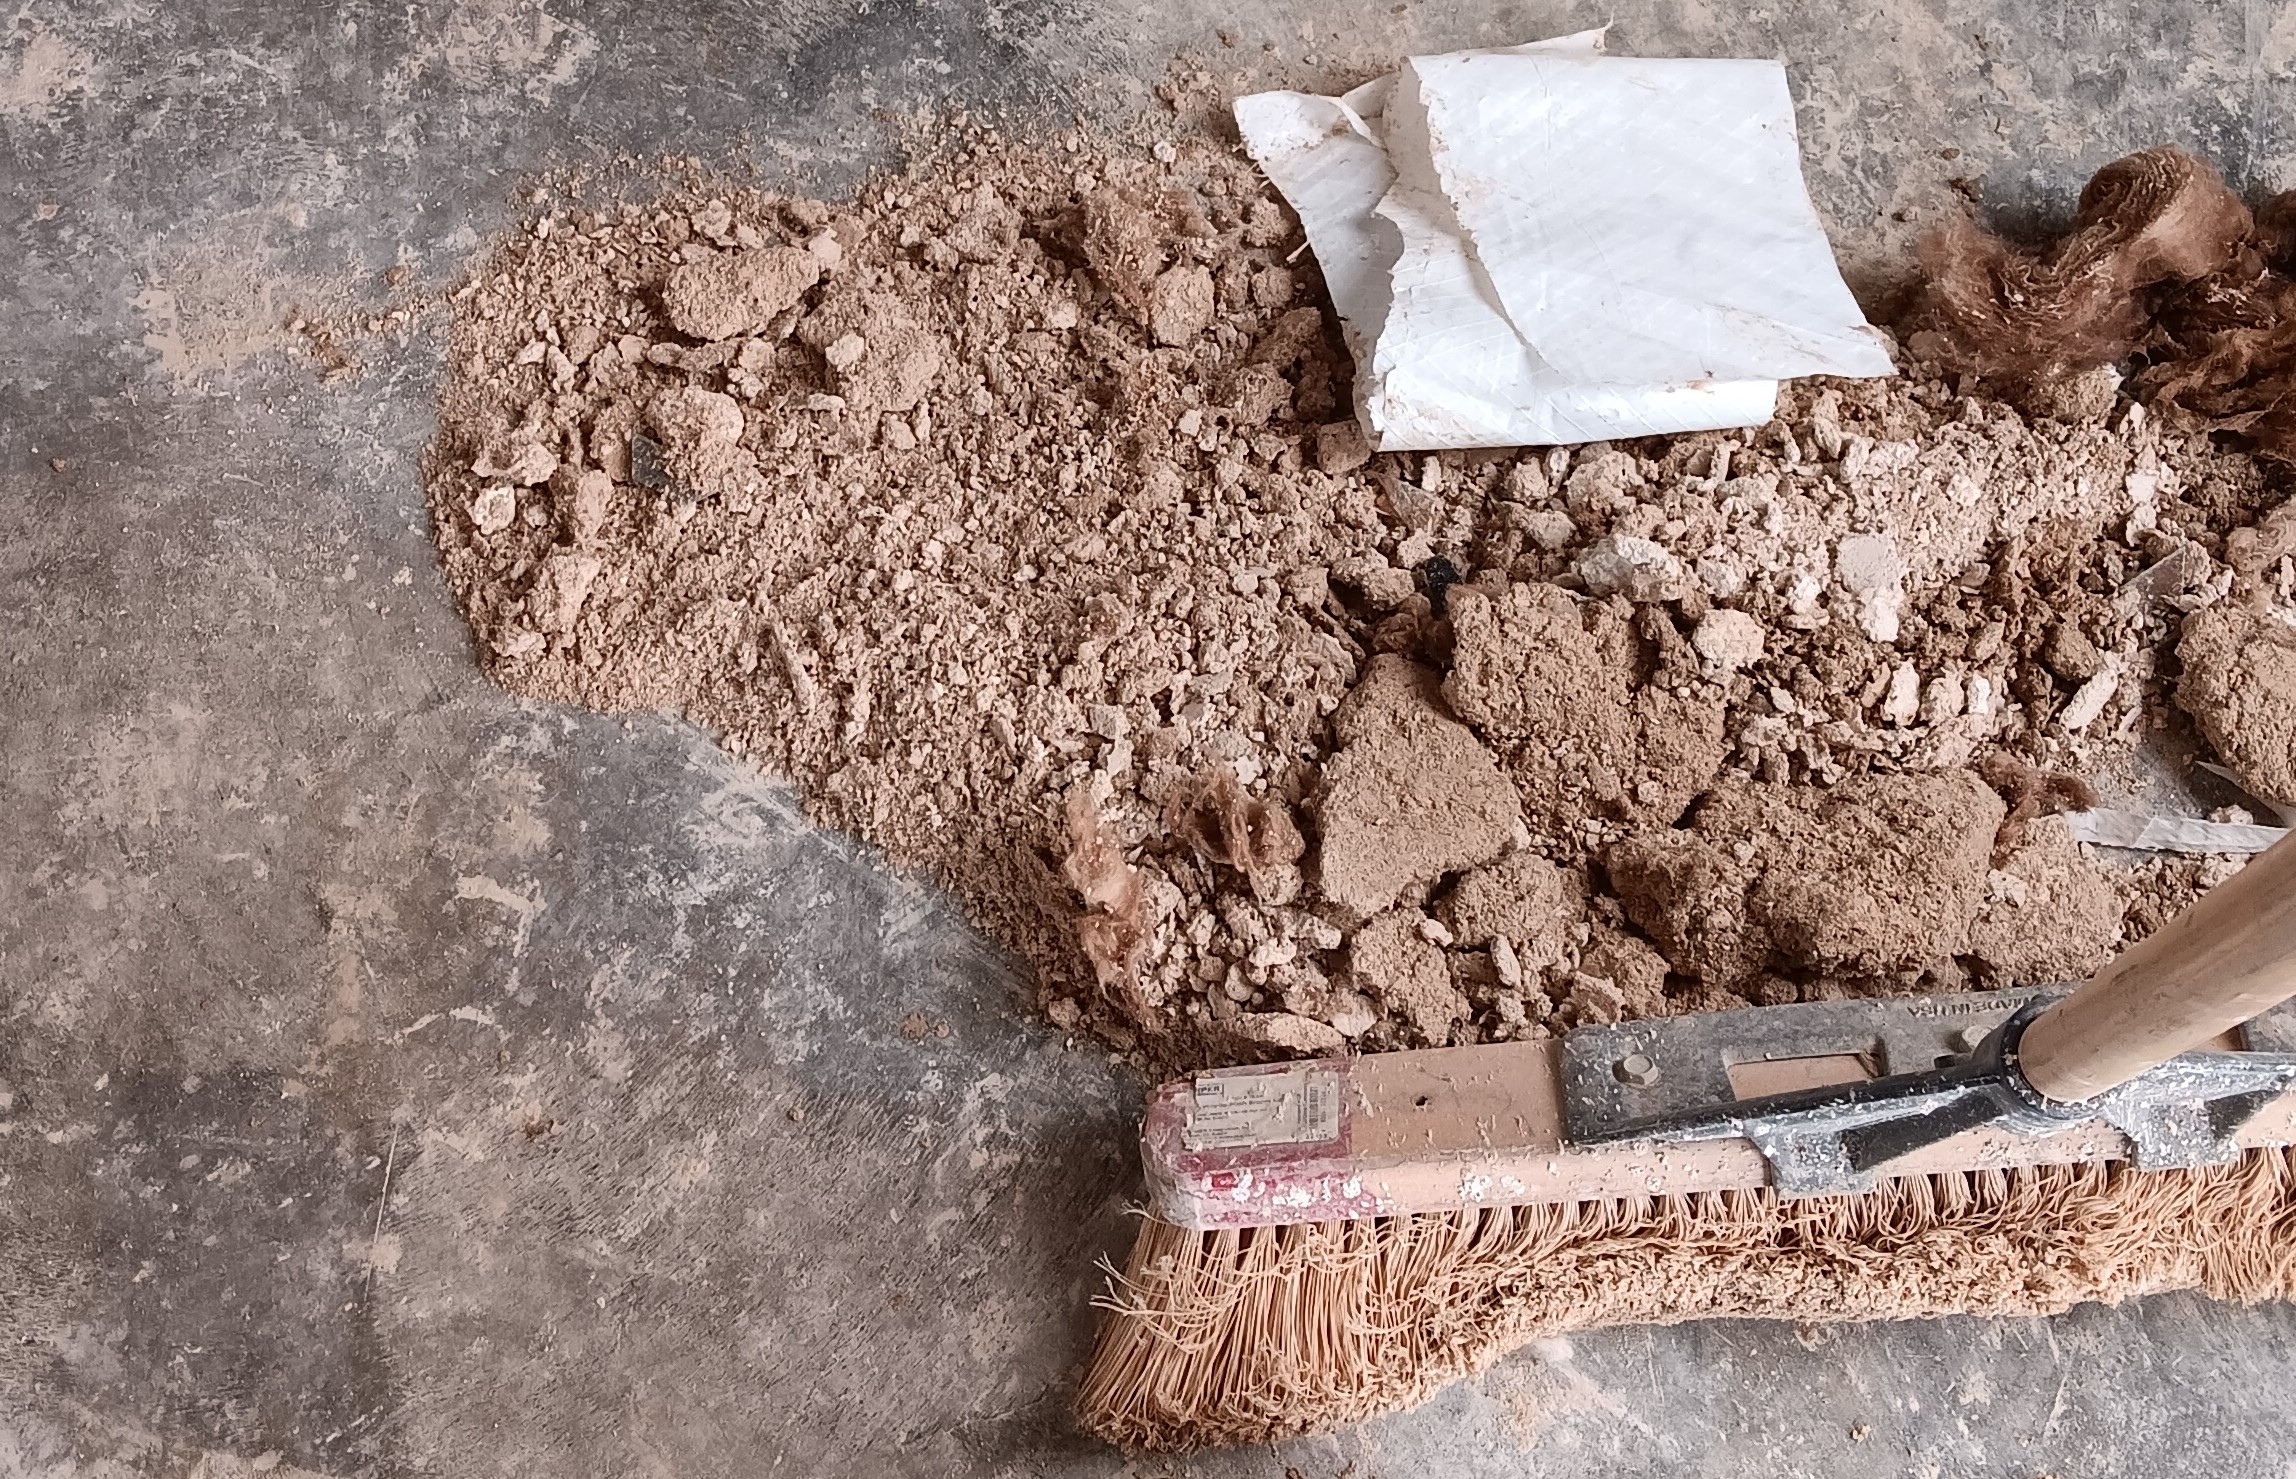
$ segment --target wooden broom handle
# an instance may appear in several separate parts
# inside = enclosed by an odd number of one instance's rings
[[[2079,989],[2030,1023],[2017,1049],[2020,1066],[2033,1087],[2052,1100],[2069,1103],[2098,1095],[2296,996],[2296,835],[2276,843],[2165,926],[2110,962]]]

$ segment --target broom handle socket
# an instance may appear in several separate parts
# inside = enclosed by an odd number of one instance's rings
[[[2296,834],[2266,850],[2161,929],[2114,959],[2075,992],[2032,1021],[2017,1046],[2018,1063],[2030,1084],[2049,1100],[2071,1102],[2092,1098],[2296,996]]]

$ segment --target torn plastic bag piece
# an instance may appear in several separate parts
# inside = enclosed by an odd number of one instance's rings
[[[1405,179],[1424,158],[1513,325],[1557,373],[1587,384],[1659,384],[1810,375],[1887,376],[1894,367],[1846,288],[1802,180],[1791,98],[1782,66],[1775,61],[1617,58],[1532,52],[1484,52],[1415,59],[1404,66],[1388,111],[1390,144]],[[1406,129],[1420,144],[1403,150]]]
[[[2135,850],[2204,854],[2246,854],[2263,852],[2287,835],[2287,828],[2162,816],[2111,809],[2093,809],[2065,814],[2068,830],[2076,841]]]
[[[1436,171],[1418,101],[1396,106],[1409,73],[1377,80],[1338,99],[1272,92],[1239,99],[1235,110],[1247,146],[1299,215],[1324,273],[1357,365],[1357,410],[1369,442],[1384,450],[1561,443],[1761,424],[1773,415],[1776,386],[1772,378],[1719,379],[1700,373],[1645,384],[1621,376],[1575,377],[1555,368],[1511,318]],[[1796,372],[1890,373],[1887,356],[1855,314],[1796,177],[1793,192],[1821,254],[1824,276],[1840,294],[1848,332],[1862,336],[1868,358],[1796,365]],[[1505,50],[1462,55],[1596,59],[1600,31]],[[1783,121],[1791,170],[1791,107]]]
[[[1386,108],[1398,79],[1389,75],[1335,99],[1287,91],[1240,98],[1234,108],[1248,148],[1302,219],[1357,366],[1357,413],[1370,445],[1383,450],[1550,444],[1762,424],[1774,413],[1776,383],[1763,381],[1648,387],[1574,385],[1545,365],[1509,323],[1458,232],[1448,203],[1421,190],[1401,189],[1383,135]],[[1590,31],[1522,48],[1592,55],[1602,32]]]

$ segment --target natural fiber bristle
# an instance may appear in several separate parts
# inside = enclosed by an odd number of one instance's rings
[[[2079,1303],[2189,1287],[2241,1302],[2287,1297],[2296,1278],[2296,1162],[2274,1148],[2221,1168],[2140,1173],[2117,1163],[1975,1171],[1893,1180],[1864,1195],[1782,1201],[1766,1190],[1508,1208],[1240,1231],[1196,1232],[1147,1221],[1125,1271],[1112,1281],[1101,1331],[1077,1401],[1084,1426],[1125,1447],[1180,1449],[1281,1439],[1408,1407],[1533,1338],[1613,1325],[1743,1316],[1825,1321],[2058,1313]]]

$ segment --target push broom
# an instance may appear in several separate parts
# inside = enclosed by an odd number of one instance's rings
[[[1085,1426],[1125,1446],[1171,1449],[1279,1438],[1407,1406],[1532,1338],[1609,1325],[1745,1315],[1815,1321],[2059,1312],[2077,1303],[2185,1287],[2247,1302],[2296,1294],[2296,1012],[2266,1015],[2296,993],[2296,839],[2285,839],[2077,989],[1813,1003],[1584,1027],[1558,1039],[1222,1070],[1164,1086],[1150,1101],[1141,1138],[1150,1214],[1125,1271],[1114,1278],[1078,1406]]]

